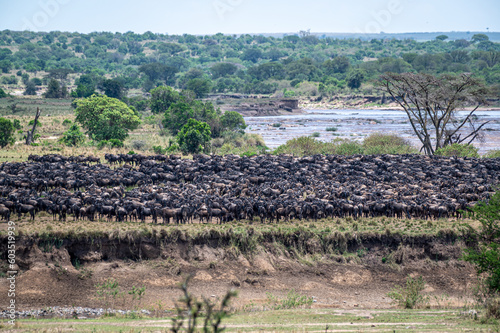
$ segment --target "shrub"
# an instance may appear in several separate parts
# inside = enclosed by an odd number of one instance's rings
[[[407,309],[412,309],[425,304],[429,302],[429,297],[421,294],[421,293],[425,287],[425,282],[421,275],[417,278],[413,278],[410,276],[408,276],[406,282],[406,286],[404,287],[398,285],[386,295],[389,297],[395,302],[401,306]]]
[[[500,150],[491,150],[493,151],[490,151],[486,154],[482,157],[487,158],[500,158]]]
[[[81,144],[85,141],[85,135],[81,132],[79,127],[77,124],[73,124],[68,130],[68,131],[64,132],[62,137],[59,141],[64,144],[68,146],[77,146]]]
[[[273,153],[277,155],[282,154],[291,154],[299,156],[308,155],[320,154],[322,151],[323,143],[317,140],[312,137],[298,137],[300,138],[295,138],[288,141],[283,145],[276,148]]]
[[[0,98],[4,98],[8,96],[1,87],[0,89]]]
[[[132,148],[136,149],[137,150],[143,150],[146,145],[146,142],[142,140],[133,140],[131,143]]]
[[[435,152],[435,155],[452,157],[450,156],[465,157],[479,157],[478,150],[477,148],[470,144],[463,144],[453,143],[455,144],[445,146],[445,147],[437,149]]]
[[[71,125],[73,123],[68,119],[64,119],[62,123],[63,126],[67,127]]]
[[[101,149],[105,147],[114,148],[121,148],[124,146],[123,142],[117,139],[112,139],[108,140],[102,140],[98,142],[97,147],[99,149]]]
[[[13,144],[15,140],[14,139],[14,131],[15,131],[13,123],[9,120],[5,118],[0,118],[0,147],[4,147],[9,144]]]
[[[34,120],[33,118],[28,124],[28,126],[33,126],[35,121]],[[41,122],[37,120],[37,127],[42,127],[42,123]]]
[[[282,127],[280,126],[283,124],[280,123],[274,123],[272,126],[276,128]]]
[[[342,155],[350,155],[363,154],[363,148],[361,144],[357,142],[353,141],[345,140],[336,146],[335,150],[335,154]]]
[[[198,153],[202,150],[206,149],[210,142],[210,138],[211,134],[210,127],[207,123],[198,121],[194,119],[190,118],[185,126],[184,125],[177,135],[177,139],[181,150],[185,153]]]
[[[23,129],[22,128],[21,124],[20,123],[19,119],[14,119],[13,121],[13,125],[14,129],[19,130]]]
[[[163,155],[167,152],[167,148],[163,148],[160,146],[153,146],[152,149],[155,154]]]
[[[418,152],[408,141],[403,138],[396,135],[386,135],[379,133],[374,133],[369,136],[364,140],[363,145],[364,154],[409,154]]]
[[[320,137],[320,133],[319,132],[315,132],[310,135],[314,138]]]
[[[339,129],[336,127],[329,127],[325,129],[327,130],[325,131],[335,132]]]

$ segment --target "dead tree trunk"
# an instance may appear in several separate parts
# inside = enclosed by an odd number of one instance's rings
[[[30,145],[33,141],[33,139],[36,128],[38,121],[39,115],[40,117],[41,110],[37,107],[36,115],[35,118],[32,130],[31,131],[27,131],[26,140],[26,145]]]

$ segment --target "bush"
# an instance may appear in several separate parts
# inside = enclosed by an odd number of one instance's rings
[[[325,129],[327,130],[325,131],[335,132],[339,129],[336,127],[329,127]]]
[[[62,137],[59,141],[64,144],[68,146],[77,146],[81,144],[85,141],[85,135],[81,132],[79,127],[77,124],[73,124],[68,130],[68,131],[64,132]]]
[[[152,149],[155,154],[163,155],[167,152],[167,148],[163,148],[160,146],[153,146]]]
[[[0,89],[0,98],[4,98],[8,96],[1,87]]]
[[[295,138],[288,141],[285,144],[278,147],[272,153],[278,155],[281,154],[291,154],[299,156],[319,154],[322,153],[323,143],[311,137],[298,137],[300,138]]]
[[[181,150],[185,153],[198,153],[203,150],[206,149],[210,142],[211,133],[210,128],[208,124],[204,122],[200,122],[192,118],[188,120],[187,125],[184,125],[177,135],[177,139]]]
[[[28,126],[33,126],[35,121],[33,118],[28,124]],[[41,122],[37,120],[37,127],[42,127],[42,123]]]
[[[73,123],[68,119],[64,119],[64,121],[62,123],[63,126],[67,127],[71,125]]]
[[[319,132],[315,132],[310,135],[314,138],[320,137],[320,133]]]
[[[435,152],[435,155],[453,157],[451,156],[464,157],[479,157],[478,150],[479,149],[470,144],[463,144],[453,143],[455,144],[445,146],[445,147],[437,149]]]
[[[363,145],[363,153],[368,155],[377,154],[406,154],[419,153],[407,140],[396,135],[386,135],[379,133],[374,133],[369,136],[364,140]]]
[[[112,148],[121,148],[124,146],[123,142],[117,139],[112,139],[108,140],[102,140],[98,142],[97,147],[99,149],[101,149],[105,147]]]
[[[132,148],[136,149],[137,150],[143,150],[147,143],[145,141],[141,140],[133,140],[131,143]]]
[[[351,155],[362,154],[364,153],[362,145],[360,143],[353,141],[346,140],[342,140],[335,148],[335,154],[342,155]]]
[[[412,309],[425,304],[429,302],[429,296],[423,296],[421,293],[425,287],[425,282],[421,276],[417,278],[413,278],[410,276],[408,276],[406,282],[406,286],[404,287],[397,285],[396,284],[395,288],[388,293],[387,296],[404,308],[408,309]]]
[[[12,144],[15,142],[14,137],[14,131],[15,131],[13,123],[9,120],[5,118],[0,118],[0,147],[4,147],[7,145]]]
[[[491,150],[493,151],[490,151],[486,154],[482,157],[487,158],[500,158],[500,150]]]
[[[13,125],[14,129],[19,130],[23,129],[22,128],[21,124],[20,123],[19,119],[14,119],[13,121]]]

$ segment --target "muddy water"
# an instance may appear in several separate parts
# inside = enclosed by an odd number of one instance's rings
[[[310,136],[315,132],[319,133],[318,140],[327,141],[338,138],[362,141],[364,137],[374,133],[396,134],[409,140],[415,147],[420,148],[420,143],[414,134],[405,112],[393,110],[306,110],[307,114],[261,117],[244,117],[248,127],[246,132],[261,134],[269,148],[275,148],[290,139],[302,136]],[[480,153],[483,154],[490,150],[500,149],[500,111],[476,111],[479,122],[490,121],[485,127],[483,142],[475,141],[474,145],[479,148]],[[464,117],[469,112],[459,112],[459,117]],[[326,128],[336,128],[336,131],[327,131]]]

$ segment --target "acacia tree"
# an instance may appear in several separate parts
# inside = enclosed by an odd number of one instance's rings
[[[413,130],[422,144],[422,149],[428,155],[433,155],[438,149],[454,143],[465,143],[469,144],[479,136],[483,127],[487,122],[477,125],[475,121],[474,113],[481,105],[486,104],[486,99],[488,92],[484,85],[477,79],[466,73],[458,76],[445,75],[438,77],[427,74],[404,73],[400,74],[392,73],[387,73],[380,76],[380,84],[404,110],[408,117]],[[458,118],[458,110],[465,107],[473,107],[464,118]]]
[[[75,110],[76,120],[84,127],[91,138],[98,141],[116,139],[122,141],[128,136],[128,131],[137,128],[140,123],[139,116],[124,103],[117,99],[101,95],[94,95],[84,99],[76,100],[77,106]]]

